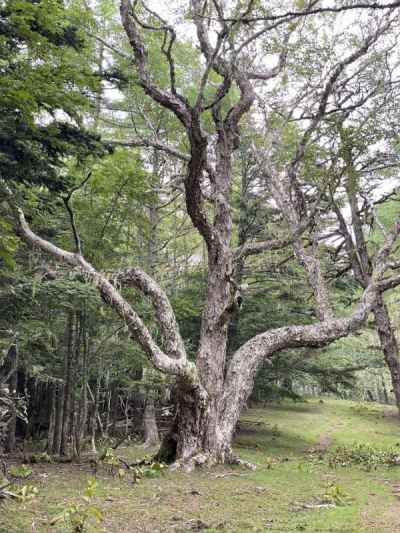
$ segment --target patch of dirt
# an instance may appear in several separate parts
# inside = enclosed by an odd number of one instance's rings
[[[398,417],[399,415],[398,409],[394,407],[389,407],[384,409],[383,414],[386,417]]]
[[[393,495],[397,497],[399,501],[391,504],[383,513],[378,511],[378,506],[374,505],[373,497],[376,495],[370,493],[371,499],[369,507],[371,509],[376,509],[376,513],[373,517],[371,510],[369,510],[363,513],[363,520],[368,528],[368,531],[372,531],[390,533],[400,533],[400,485],[384,481],[384,483],[390,485]]]
[[[317,443],[309,449],[308,448],[308,453],[326,453],[331,445],[333,441],[333,438],[328,434],[321,434],[318,439]]]

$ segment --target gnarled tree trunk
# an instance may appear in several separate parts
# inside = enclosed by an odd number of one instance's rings
[[[177,383],[176,400],[177,404],[175,418],[171,430],[163,439],[157,458],[168,463],[176,462],[179,466],[183,464],[192,467],[198,464],[213,464],[229,462],[233,459],[232,450],[232,442],[233,432],[241,410],[238,408],[236,418],[230,416],[229,420],[224,418],[224,406],[222,394],[206,401],[193,391],[188,390],[185,386]]]

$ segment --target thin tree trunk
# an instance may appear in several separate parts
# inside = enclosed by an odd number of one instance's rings
[[[80,453],[80,414],[81,401],[79,397],[79,390],[82,378],[82,368],[81,351],[83,327],[83,316],[81,311],[76,313],[75,332],[75,337],[73,354],[73,366],[71,370],[72,381],[71,386],[72,405],[71,412],[70,437],[72,448],[72,455],[75,457],[79,457]]]
[[[104,45],[102,42],[98,42],[98,54],[97,63],[100,83],[99,84],[99,88],[96,95],[95,106],[93,119],[93,131],[98,132],[101,112],[101,107],[104,90],[102,79],[103,79],[104,65]]]
[[[64,360],[64,387],[63,410],[60,450],[60,455],[67,455],[68,449],[68,442],[71,414],[71,371],[73,355],[73,315],[71,311],[68,314],[66,331],[67,339],[67,345]]]
[[[56,383],[50,383],[48,387],[48,392],[50,403],[49,424],[47,442],[46,450],[50,454],[53,452],[55,436],[55,431],[56,409]]]
[[[143,423],[144,431],[144,447],[153,447],[159,444],[160,441],[156,418],[155,401],[150,395],[146,400],[144,411]]]
[[[391,404],[390,403],[389,397],[387,389],[385,380],[383,376],[382,375],[381,379],[383,395],[384,399],[384,403],[387,405]]]
[[[78,420],[77,403],[75,398],[72,403],[73,406],[71,410],[70,432],[71,450],[71,454],[73,458],[79,457],[80,453],[79,440],[79,427]]]
[[[101,378],[100,371],[98,371],[98,376],[97,376],[95,393],[94,397],[88,383],[88,389],[92,399],[93,405],[92,416],[90,425],[91,433],[91,441],[92,453],[97,454],[96,445],[96,436],[97,422],[98,422],[102,437],[104,436],[103,426],[101,420],[99,413],[99,404],[100,394]]]
[[[128,436],[129,432],[130,419],[129,417],[130,399],[130,395],[129,390],[126,395],[125,402],[124,407],[123,405],[124,410],[125,422],[125,435]],[[121,400],[121,404],[122,406],[123,399],[122,397]]]
[[[118,388],[116,383],[113,383],[111,387],[111,429],[110,434],[113,435],[115,434],[117,421],[118,420],[119,410],[119,399]]]
[[[56,409],[55,420],[54,437],[52,453],[55,455],[60,455],[60,452],[62,436],[63,409],[64,395],[64,387],[62,383],[58,383],[55,390],[56,396]]]
[[[86,435],[87,417],[87,389],[88,371],[87,367],[88,361],[88,341],[86,327],[86,318],[84,313],[82,319],[82,370],[80,394],[79,406],[78,429],[78,440],[77,445],[78,449],[78,453],[80,453],[81,443],[84,439]]]
[[[18,354],[17,345],[13,344],[8,351],[8,358],[10,365],[10,371],[13,370],[13,371],[9,380],[9,388],[11,396],[15,397],[17,393],[18,377],[17,371],[18,365]],[[11,453],[15,452],[16,448],[16,428],[17,412],[14,402],[11,409],[11,416],[9,420],[7,431],[7,439],[5,445],[5,450],[7,453]]]
[[[377,297],[377,302],[373,309],[378,334],[385,360],[391,375],[392,385],[396,403],[400,416],[400,365],[399,350],[397,341],[387,308],[381,295]]]
[[[107,437],[109,436],[110,421],[111,407],[111,398],[110,381],[109,372],[108,370],[106,374],[105,385],[105,396],[106,412],[104,428],[104,436]]]

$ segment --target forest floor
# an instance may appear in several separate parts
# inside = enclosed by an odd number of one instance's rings
[[[200,470],[191,474],[166,470],[154,477],[145,477],[134,485],[129,474],[124,477],[110,475],[104,467],[98,469],[96,494],[84,500],[84,490],[92,474],[90,464],[39,464],[29,465],[33,472],[28,481],[19,481],[20,484],[34,484],[39,490],[38,495],[20,502],[9,501],[0,505],[0,533],[9,533],[73,531],[68,517],[90,516],[101,510],[104,519],[95,527],[84,531],[101,531],[110,533],[207,531],[244,532],[260,531],[291,532],[400,532],[400,466],[375,466],[382,456],[379,451],[398,448],[400,461],[400,423],[393,408],[324,398],[295,403],[287,402],[245,412],[241,420],[241,429],[235,443],[236,452],[243,458],[257,465],[256,471],[231,467]],[[143,453],[143,448],[120,446],[117,454],[129,460]],[[65,519],[52,524],[53,519],[67,511]]]

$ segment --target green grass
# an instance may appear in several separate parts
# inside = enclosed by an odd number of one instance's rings
[[[135,486],[127,479],[114,479],[103,470],[98,474],[99,488],[94,503],[104,512],[104,520],[98,530],[113,533],[130,532],[188,531],[203,527],[208,532],[226,531],[233,532],[261,531],[290,532],[400,532],[400,501],[396,493],[396,485],[400,486],[400,466],[390,467],[379,466],[369,472],[358,466],[331,468],[317,443],[325,443],[332,450],[337,446],[367,443],[379,448],[398,447],[400,456],[400,421],[394,416],[383,416],[387,408],[373,404],[364,404],[328,399],[296,403],[284,403],[247,411],[242,415],[241,428],[235,444],[237,453],[243,458],[258,465],[256,472],[231,467],[202,470],[189,474],[168,471],[160,477],[142,480]],[[73,501],[83,501],[80,496],[91,474],[88,465],[33,465],[34,479],[30,481],[40,487],[40,496],[26,503],[7,503],[0,508],[0,533],[69,531],[49,526],[51,519]],[[327,490],[344,494],[346,504],[328,508],[317,508]],[[137,447],[119,449],[120,455],[129,458],[137,456],[144,451]]]

